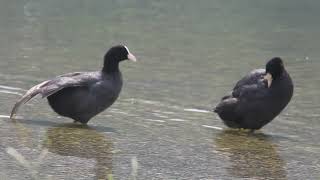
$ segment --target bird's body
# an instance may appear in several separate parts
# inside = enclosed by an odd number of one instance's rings
[[[279,75],[275,75],[270,86],[269,85],[265,78],[268,73],[265,69],[257,69],[252,71],[246,76],[236,83],[231,94],[222,98],[221,102],[216,107],[214,110],[228,127],[235,128],[241,128],[254,130],[259,129],[274,119],[286,106],[289,102],[293,94],[293,82],[284,67]]]
[[[92,72],[90,73],[77,73],[74,78],[79,78],[79,82],[84,79],[89,78],[90,80],[81,83],[77,86],[69,87],[64,88],[57,92],[47,97],[49,103],[51,107],[54,111],[60,115],[68,117],[73,119],[82,123],[87,123],[92,117],[101,112],[113,104],[118,97],[120,93],[122,86],[122,78],[120,72],[116,72],[111,75],[100,72]],[[65,77],[73,76],[73,74],[70,74]],[[52,80],[55,85],[57,80]],[[60,77],[57,81],[61,81]]]
[[[45,81],[31,88],[15,105],[11,113],[11,118],[15,115],[21,105],[27,102],[35,96],[39,94],[48,99],[49,104],[54,111],[60,115],[74,119],[74,121],[86,124],[90,119],[110,106],[117,100],[122,88],[122,76],[119,67],[119,62],[128,58],[135,60],[135,58],[125,46],[117,46],[110,49],[105,56],[105,61],[103,69],[101,71],[91,72],[79,72],[71,73],[59,76],[51,80]]]

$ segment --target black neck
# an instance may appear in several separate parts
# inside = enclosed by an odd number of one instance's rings
[[[104,65],[102,71],[106,73],[120,72],[119,71],[119,61],[114,60],[109,58],[105,58]]]

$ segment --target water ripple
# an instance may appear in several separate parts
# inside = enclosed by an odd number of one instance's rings
[[[202,125],[202,126],[207,128],[219,130],[223,130],[223,128],[219,127],[206,125]]]

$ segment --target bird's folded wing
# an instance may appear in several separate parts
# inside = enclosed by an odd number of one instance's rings
[[[86,86],[90,84],[95,82],[95,78],[93,78],[92,74],[88,73],[85,73],[77,72],[75,73],[71,73],[59,76],[54,79],[46,81],[43,82],[37,85],[36,85],[26,92],[21,98],[14,106],[11,112],[10,118],[13,118],[14,116],[17,112],[20,106],[26,103],[31,99],[36,96],[36,95],[41,94],[43,98],[47,97],[57,92],[62,89],[67,87]]]
[[[267,87],[262,83],[256,83],[258,84],[246,85],[245,85],[234,90],[233,93],[233,97],[237,98],[240,100],[248,100],[246,101],[253,100],[257,100],[266,96],[267,94]]]
[[[255,84],[262,79],[265,74],[265,69],[256,69],[254,70],[249,73],[236,83],[235,87],[233,88],[236,89],[241,86]]]
[[[258,69],[251,71],[248,75],[239,80],[233,89],[232,94],[232,96],[237,98],[245,94],[251,93],[255,93],[257,89],[258,90],[262,88],[266,87],[266,85],[263,79],[263,77],[265,74],[265,70],[263,69]]]

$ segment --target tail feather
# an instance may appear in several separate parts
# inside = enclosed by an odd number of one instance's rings
[[[219,114],[219,116],[223,119],[230,119],[228,118],[234,116],[235,112],[234,112],[236,107],[238,103],[238,99],[236,98],[226,98],[222,100],[213,110],[215,113]]]
[[[227,126],[233,128],[237,128],[241,127],[239,124],[240,120],[241,122],[241,117],[236,110],[238,105],[239,101],[237,98],[233,98],[226,98],[223,100],[215,107],[214,112],[216,112],[223,121]]]

